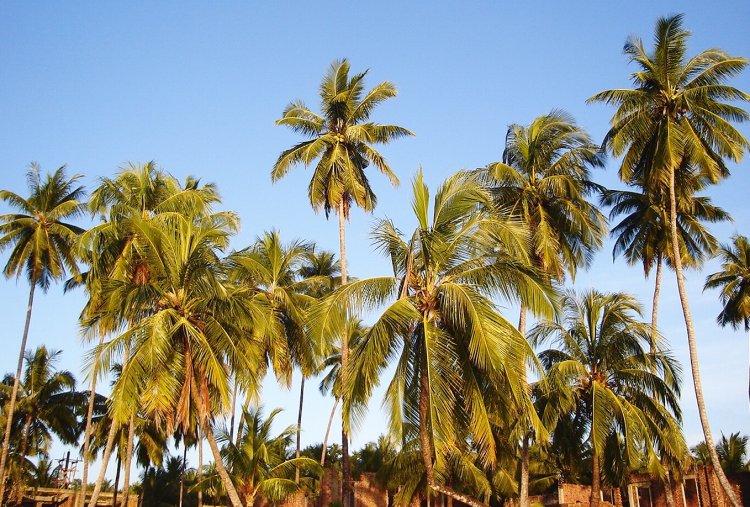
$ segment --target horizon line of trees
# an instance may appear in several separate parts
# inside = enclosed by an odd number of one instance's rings
[[[376,220],[371,237],[378,250],[392,262],[393,274],[359,280],[348,275],[345,230],[352,204],[370,213],[377,203],[364,169],[374,167],[397,186],[399,179],[375,146],[414,134],[402,127],[371,122],[374,107],[397,95],[389,81],[365,89],[366,72],[352,74],[347,59],[334,62],[321,82],[319,114],[300,101],[289,103],[278,122],[306,139],[281,153],[270,174],[275,182],[297,165],[314,166],[308,191],[313,209],[338,216],[339,257],[301,239],[285,243],[277,231],[266,232],[244,249],[228,250],[240,222],[234,211],[217,211],[221,201],[217,188],[189,176],[183,183],[150,163],[125,167],[112,178],[103,176],[87,200],[79,175],[68,177],[63,166],[44,178],[34,164],[28,172],[29,197],[2,189],[0,199],[17,212],[0,216],[0,250],[10,250],[4,274],[29,279],[30,291],[16,375],[7,376],[2,393],[3,448],[0,457],[0,502],[19,502],[35,456],[43,456],[52,434],[71,444],[82,438],[82,488],[89,486],[88,464],[101,451],[102,463],[88,507],[95,506],[113,455],[123,472],[121,506],[128,504],[133,459],[145,467],[162,464],[169,438],[183,448],[180,476],[184,477],[186,448],[207,441],[214,462],[204,470],[202,451],[195,481],[199,504],[203,492],[237,507],[253,505],[258,495],[275,502],[302,488],[312,488],[327,458],[328,433],[317,457],[303,454],[299,439],[306,379],[325,373],[322,389],[331,393],[342,418],[341,460],[343,507],[350,507],[353,472],[347,440],[387,367],[395,365],[384,399],[399,480],[395,501],[402,505],[439,494],[475,507],[515,496],[527,507],[529,491],[554,477],[591,481],[591,505],[599,505],[601,484],[620,485],[632,470],[647,470],[667,485],[683,476],[692,463],[681,429],[680,395],[682,371],[658,329],[658,306],[663,266],[674,270],[689,344],[691,373],[708,457],[732,505],[740,506],[727,479],[709,427],[698,367],[696,339],[685,288],[685,268],[698,268],[712,255],[722,258],[722,270],[707,277],[706,288],[721,288],[719,324],[750,328],[750,246],[743,235],[722,246],[705,225],[730,217],[699,192],[730,176],[726,161],[739,162],[750,145],[734,125],[749,118],[736,103],[750,101],[750,96],[726,83],[749,63],[715,48],[687,58],[688,33],[679,15],[658,19],[651,53],[633,36],[623,50],[636,67],[632,89],[606,90],[588,99],[617,107],[601,146],[560,109],[508,129],[502,160],[449,176],[432,195],[419,170],[413,180],[411,207],[418,227],[405,232],[389,219]],[[92,383],[88,392],[75,392],[73,375],[53,369],[56,353],[42,348],[25,356],[35,291],[64,278],[66,290],[83,289],[87,298],[79,322],[92,346],[84,362]],[[565,280],[588,266],[603,243],[609,225],[599,206],[609,206],[616,255],[656,273],[650,321],[639,302],[625,292],[566,291]],[[298,424],[272,439],[269,432],[275,412],[264,418],[257,406],[260,382],[268,373],[288,387],[295,369],[301,372]],[[619,173],[628,190],[608,190],[591,180],[591,169],[604,166],[605,152],[621,158]],[[70,222],[87,213],[102,219],[87,231]],[[516,325],[498,310],[508,302],[521,306]],[[97,396],[97,384],[108,377],[113,382],[109,398]],[[360,320],[365,311],[379,312],[369,327]],[[52,395],[61,397],[48,415],[44,405]],[[296,452],[287,453],[296,432]]]

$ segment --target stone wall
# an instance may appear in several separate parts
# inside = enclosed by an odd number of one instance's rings
[[[23,507],[75,507],[80,491],[67,489],[45,488],[38,488],[36,489],[28,488],[24,494]],[[113,493],[107,493],[101,492],[97,501],[97,507],[111,506],[113,497]],[[128,500],[128,507],[138,507],[138,495],[130,494]],[[86,506],[91,495],[91,491],[89,489],[86,500]],[[119,505],[122,492],[117,500]]]

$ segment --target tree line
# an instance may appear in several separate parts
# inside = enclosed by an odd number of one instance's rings
[[[390,219],[377,219],[372,232],[373,245],[392,262],[392,274],[362,280],[348,276],[345,232],[352,204],[371,213],[377,201],[365,171],[372,166],[397,186],[400,180],[376,147],[412,134],[407,128],[370,121],[374,108],[397,95],[392,82],[365,88],[366,72],[352,74],[348,60],[335,61],[321,81],[319,113],[299,101],[290,103],[277,121],[305,138],[280,154],[270,174],[275,182],[297,165],[313,166],[308,192],[312,208],[338,217],[339,257],[304,240],[284,241],[279,231],[268,231],[242,250],[228,247],[240,223],[235,212],[221,210],[218,188],[191,177],[181,182],[152,163],[129,165],[112,177],[101,178],[88,197],[77,176],[67,177],[64,167],[44,176],[36,165],[28,171],[28,197],[3,189],[0,198],[16,212],[0,216],[0,249],[10,250],[5,276],[26,277],[31,287],[16,373],[6,378],[2,394],[3,449],[0,458],[0,499],[17,502],[34,457],[43,456],[53,433],[66,443],[82,443],[82,488],[88,488],[90,462],[99,451],[103,462],[88,506],[95,506],[113,452],[123,472],[121,505],[127,503],[132,459],[146,467],[161,465],[169,438],[184,448],[207,441],[213,461],[209,468],[199,464],[194,487],[237,506],[251,505],[259,495],[274,501],[313,484],[327,458],[328,434],[316,456],[299,448],[305,381],[319,374],[343,420],[340,459],[344,507],[350,506],[353,470],[347,438],[353,425],[364,414],[374,388],[385,380],[389,435],[380,443],[393,451],[379,468],[401,470],[389,483],[400,505],[439,494],[478,507],[514,496],[526,507],[529,493],[560,479],[591,482],[591,505],[599,504],[601,484],[621,485],[631,470],[646,469],[667,484],[680,479],[692,463],[681,429],[680,395],[682,372],[657,324],[663,266],[674,271],[688,338],[691,373],[705,439],[704,449],[733,505],[739,505],[724,473],[708,423],[698,367],[696,339],[685,288],[685,269],[700,267],[708,257],[721,256],[722,270],[707,277],[706,288],[720,288],[720,325],[750,326],[750,249],[743,235],[722,246],[706,226],[730,216],[700,192],[730,176],[727,161],[738,162],[750,146],[735,126],[749,117],[738,104],[750,96],[726,83],[747,66],[747,60],[713,48],[689,57],[682,15],[658,19],[651,51],[636,36],[627,40],[623,52],[636,67],[632,88],[606,90],[588,99],[616,107],[606,136],[600,145],[566,112],[556,109],[524,125],[509,126],[501,161],[451,175],[432,193],[420,172],[413,178],[411,208],[418,227],[406,232]],[[75,391],[72,374],[53,369],[57,351],[25,352],[36,287],[46,291],[57,279],[87,295],[79,322],[91,346],[84,362],[92,384],[86,392]],[[572,292],[564,285],[600,251],[611,221],[615,255],[656,274],[650,321],[640,302],[627,293]],[[295,453],[289,454],[295,427],[271,438],[270,422],[257,407],[260,382],[268,373],[288,387],[295,369],[302,373]],[[592,180],[591,169],[604,166],[606,153],[618,158],[620,178],[628,190],[608,190]],[[99,220],[87,231],[71,222],[87,213]],[[517,324],[501,313],[500,304],[520,306]],[[109,378],[112,383],[108,398],[97,395],[97,383]],[[360,320],[367,310],[378,315],[369,326]],[[185,458],[171,465],[185,472]],[[610,206],[609,221],[598,206]]]

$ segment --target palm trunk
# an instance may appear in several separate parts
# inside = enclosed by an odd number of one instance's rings
[[[669,172],[670,218],[673,259],[677,281],[678,290],[687,332],[691,370],[700,419],[702,425],[706,443],[714,471],[726,495],[734,507],[740,507],[738,500],[721,467],[720,461],[716,451],[709,423],[703,394],[698,361],[698,355],[692,318],[686,291],[683,269],[677,239],[677,219],[675,185],[675,169],[673,165]]]
[[[29,330],[36,284],[36,280],[32,280],[29,295],[27,307],[26,317],[20,350],[17,364],[17,368],[7,412],[3,413],[7,418],[0,461],[0,504],[2,504],[5,497],[6,469],[9,450],[12,425],[22,369],[24,356]]]
[[[198,454],[198,464],[197,481],[199,485],[202,479],[203,459],[202,434],[199,427],[197,437]],[[197,494],[197,507],[203,507],[203,495],[202,486],[199,486]]]
[[[301,449],[301,431],[302,417],[303,405],[304,393],[305,379],[303,374],[301,381],[300,390],[299,407],[296,434],[296,450],[295,457],[298,458],[300,457]],[[295,482],[299,485],[300,477],[300,471],[299,467],[296,467],[295,474]]]
[[[135,426],[135,412],[133,412],[130,417],[128,432],[126,451],[125,472],[123,482],[123,494],[121,507],[127,507],[127,503],[129,498],[130,474],[132,463],[133,446]]]
[[[28,443],[30,435],[30,427],[32,420],[32,415],[30,413],[26,415],[24,424],[22,441],[19,456],[22,458],[27,455],[28,447]]]
[[[180,480],[179,497],[179,504],[178,502],[179,507],[183,507],[184,487],[184,481],[187,467],[186,466],[186,460],[187,446],[183,438],[183,453],[182,468]]]
[[[97,503],[108,465],[114,445],[115,438],[118,428],[118,423],[113,419],[108,435],[103,456],[100,470],[89,502],[88,507],[95,507]]]
[[[235,383],[233,387],[232,399],[231,406],[231,413],[229,429],[229,440],[230,442],[234,441],[234,432],[235,420],[236,402],[238,386],[235,378]]]
[[[599,507],[601,498],[600,490],[600,470],[599,455],[595,448],[592,447],[592,482],[590,500],[590,507]]]
[[[239,418],[236,438],[235,445],[239,447],[244,424],[245,420],[245,413],[250,403],[251,396],[251,392],[248,391],[242,408],[242,412]]]
[[[653,355],[656,351],[656,338],[658,331],[657,318],[658,320],[658,305],[661,286],[662,272],[662,257],[660,253],[657,257],[657,262],[655,278],[655,283],[652,304],[651,328],[652,334],[650,344],[650,353]]]
[[[223,463],[222,458],[209,421],[209,415],[208,410],[205,406],[201,397],[198,385],[194,378],[191,378],[191,396],[198,409],[199,417],[199,424],[201,428],[201,433],[206,436],[214,458],[215,465],[224,485],[228,497],[233,507],[243,507],[243,504],[239,496]]]
[[[421,446],[421,451],[423,463],[425,467],[426,477],[429,488],[436,492],[457,500],[472,507],[488,507],[487,505],[468,495],[462,494],[447,486],[436,483],[434,475],[432,449],[431,440],[428,432],[429,416],[429,380],[425,368],[420,375],[420,389],[418,409],[419,411],[419,434]]]
[[[99,352],[103,343],[104,335],[101,335],[97,349],[98,350],[96,360],[92,369],[91,389],[89,399],[84,437],[83,458],[81,493],[77,498],[76,507],[83,507],[85,503],[85,497],[87,488],[88,474],[88,467],[90,459],[90,443],[93,417],[93,413],[95,402],[97,373],[100,356]]]
[[[675,507],[674,497],[672,489],[672,482],[670,477],[670,473],[671,472],[667,471],[663,483],[667,507]]]
[[[321,467],[325,465],[327,450],[328,441],[331,428],[334,417],[339,400],[335,398],[335,402],[331,411],[324,438],[322,445],[321,457],[320,461]]]
[[[346,414],[342,412],[342,507],[351,507],[351,466],[349,454],[348,437],[346,418]],[[339,223],[340,257],[341,265],[341,286],[347,285],[347,271],[346,254],[345,231],[345,204],[343,198],[339,204],[338,215]],[[342,396],[346,396],[346,378],[349,355],[348,342],[348,337],[345,332],[341,338],[341,373]],[[342,406],[342,408],[346,406],[345,402]]]
[[[521,469],[519,491],[519,507],[529,507],[529,502],[528,496],[529,494],[529,440],[532,433],[528,432],[522,437],[521,452]],[[522,303],[520,311],[518,329],[520,334],[525,338],[526,336],[526,307]],[[526,369],[524,364],[524,383],[526,383]]]
[[[121,471],[122,466],[122,462],[120,457],[118,454],[117,461],[117,465],[114,486],[114,491],[113,496],[112,507],[116,507],[117,503],[118,491],[119,482]]]

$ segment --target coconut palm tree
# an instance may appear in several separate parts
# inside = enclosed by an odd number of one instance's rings
[[[550,292],[524,258],[519,258],[525,251],[520,224],[500,221],[484,210],[492,207],[491,197],[476,174],[459,173],[449,178],[439,189],[430,213],[429,191],[420,172],[414,180],[412,205],[419,227],[406,239],[390,220],[380,220],[373,233],[375,244],[391,258],[395,276],[361,280],[342,286],[311,313],[321,333],[340,330],[346,321],[341,315],[350,316],[361,309],[389,303],[353,354],[349,378],[342,381],[344,411],[356,417],[378,382],[381,371],[393,360],[397,360],[396,372],[385,393],[392,433],[402,441],[406,433],[419,438],[427,483],[431,489],[475,506],[482,503],[442,483],[434,470],[441,467],[453,450],[471,440],[485,467],[494,464],[495,450],[487,399],[503,399],[507,408],[533,423],[534,416],[523,377],[524,364],[534,354],[518,331],[500,315],[490,297],[494,295],[521,298],[531,310],[551,312]]]
[[[747,435],[742,435],[738,432],[730,434],[729,438],[722,434],[722,437],[717,445],[717,452],[721,460],[722,467],[725,473],[730,474],[736,474],[748,470],[747,453],[747,446],[750,439]]]
[[[590,180],[590,169],[604,166],[600,149],[570,115],[562,111],[554,110],[548,114],[538,117],[528,126],[514,124],[508,128],[502,162],[488,164],[486,172],[496,204],[501,211],[524,221],[529,231],[532,264],[551,279],[561,282],[568,273],[573,279],[578,269],[589,265],[595,251],[601,247],[606,230],[606,220],[597,207],[586,199],[593,193],[603,189]],[[530,435],[523,431],[521,457],[522,463],[519,502],[521,507],[528,507],[528,450]],[[526,309],[522,302],[518,327],[521,334],[526,335]]]
[[[715,452],[701,385],[694,329],[685,286],[685,280],[679,248],[677,222],[677,179],[682,177],[680,169],[688,160],[703,177],[714,183],[729,174],[725,159],[739,161],[750,144],[732,123],[748,120],[747,112],[728,101],[749,101],[750,96],[734,87],[724,84],[728,79],[740,73],[747,65],[747,59],[730,56],[720,49],[709,49],[690,58],[686,57],[689,32],[682,27],[683,15],[675,15],[656,21],[653,52],[648,53],[639,37],[632,37],[625,43],[624,52],[639,68],[632,76],[635,85],[634,89],[613,89],[596,94],[588,101],[599,101],[618,106],[603,144],[615,157],[623,156],[619,172],[621,179],[626,182],[640,181],[649,189],[668,188],[672,256],[687,333],[693,380],[700,419],[713,464],[723,489],[735,507],[740,505],[719,465],[719,459]]]
[[[746,332],[750,333],[750,243],[747,237],[740,235],[735,235],[732,239],[732,244],[722,246],[718,254],[722,261],[722,270],[708,276],[704,288],[721,288],[720,298],[724,307],[716,319],[721,326],[731,325],[734,329],[743,324]]]
[[[372,163],[395,187],[400,182],[384,158],[372,145],[386,144],[398,138],[414,134],[401,126],[377,124],[369,120],[374,108],[397,94],[395,86],[385,80],[366,92],[364,82],[367,71],[350,76],[350,64],[345,58],[332,63],[320,85],[321,114],[314,113],[301,101],[290,102],[277,124],[286,126],[308,138],[281,153],[272,170],[271,177],[274,182],[285,176],[292,166],[302,163],[307,166],[317,161],[308,190],[311,205],[317,211],[323,210],[327,218],[332,210],[338,215],[340,248],[341,284],[347,284],[347,266],[345,240],[345,223],[348,219],[352,203],[370,213],[376,205],[376,198],[364,170]],[[351,491],[351,472],[349,458],[347,432],[342,430],[344,507],[349,507]],[[349,351],[346,337],[342,337],[341,358],[344,366],[348,363]]]
[[[97,188],[93,191],[89,205],[90,213],[102,216],[102,222],[82,235],[78,246],[80,253],[88,259],[90,268],[81,278],[70,281],[69,288],[84,283],[89,299],[82,315],[83,324],[103,340],[106,335],[127,325],[128,320],[138,316],[106,311],[107,302],[102,299],[102,286],[117,278],[129,277],[137,284],[146,285],[150,276],[148,265],[138,254],[141,235],[134,220],[162,220],[176,213],[188,216],[200,216],[210,212],[211,205],[220,200],[214,184],[200,185],[199,181],[189,176],[183,184],[156,166],[154,162],[143,164],[128,164],[113,178],[102,178]],[[90,399],[84,441],[83,485],[87,484],[89,443],[93,404],[94,399]],[[127,491],[132,454],[127,451],[125,459],[125,475],[124,486]],[[117,426],[113,424],[110,428],[111,434],[109,450],[105,449],[104,456],[110,456]],[[134,420],[136,416],[134,411],[129,417],[126,425],[130,430],[135,430]],[[95,371],[91,374],[92,382],[91,392],[95,392],[95,386],[98,375]],[[132,449],[133,435],[132,431],[128,436],[128,448]],[[79,497],[79,506],[83,505],[85,494]],[[93,503],[98,495],[92,495]],[[107,465],[105,461],[103,471]]]
[[[220,250],[227,248],[230,235],[237,230],[238,221],[233,213],[224,212],[195,217],[173,214],[163,223],[152,220],[132,219],[142,237],[137,254],[148,265],[148,283],[140,284],[128,275],[109,282],[103,299],[109,302],[108,311],[128,315],[130,323],[128,329],[91,353],[93,359],[99,358],[99,370],[107,371],[118,354],[129,344],[131,351],[129,361],[125,363],[112,392],[112,411],[115,418],[130,414],[133,406],[137,404],[144,415],[167,427],[168,434],[177,428],[189,433],[191,426],[191,412],[197,413],[200,433],[207,438],[218,470],[233,506],[240,507],[242,503],[222,462],[211,421],[229,410],[231,371],[242,371],[245,390],[257,389],[262,342],[256,336],[264,336],[267,308],[260,306],[247,288],[234,286],[228,279],[229,264],[219,257]]]
[[[29,329],[35,290],[38,286],[45,293],[53,281],[63,278],[68,271],[74,275],[78,273],[77,260],[72,246],[83,229],[67,222],[82,214],[83,208],[81,201],[85,194],[84,187],[78,186],[79,174],[67,178],[64,165],[43,179],[38,166],[33,162],[27,173],[29,196],[25,198],[8,190],[0,190],[0,199],[18,212],[0,215],[0,251],[10,248],[11,252],[4,269],[5,276],[19,278],[24,272],[30,285],[25,324],[21,342],[14,384],[7,410],[7,417],[0,462],[0,503],[5,495],[5,478],[10,436]]]
[[[668,202],[667,189],[663,186],[656,189],[649,189],[635,183],[636,191],[606,190],[602,197],[602,204],[611,206],[610,219],[625,215],[611,231],[612,237],[616,238],[612,258],[622,254],[630,265],[642,264],[645,276],[648,277],[652,268],[656,267],[651,320],[655,335],[658,329],[658,305],[664,260],[672,268]],[[700,174],[683,167],[683,177],[677,180],[677,220],[679,244],[683,266],[698,269],[703,265],[704,259],[718,249],[718,241],[704,226],[705,222],[713,223],[731,219],[727,212],[711,203],[710,198],[694,195],[707,183],[701,179]]]
[[[294,470],[301,467],[319,474],[321,470],[316,460],[304,457],[287,459],[286,450],[290,445],[295,432],[295,427],[288,427],[275,437],[270,434],[275,417],[282,411],[278,409],[271,412],[267,418],[263,417],[262,408],[251,409],[244,412],[243,417],[246,422],[237,444],[226,434],[219,436],[219,441],[225,443],[222,449],[222,455],[227,465],[236,488],[242,496],[245,505],[249,507],[254,505],[255,500],[259,495],[271,502],[280,502],[300,489],[300,485],[294,478]]]
[[[660,348],[658,340],[656,353],[648,354],[647,348],[652,339],[650,325],[641,321],[641,306],[633,297],[623,293],[605,294],[592,290],[578,297],[570,292],[563,300],[564,318],[562,322],[542,321],[530,333],[531,343],[538,345],[549,340],[558,347],[542,351],[538,357],[544,365],[548,376],[561,384],[569,386],[578,401],[576,410],[584,415],[588,424],[592,463],[591,505],[599,505],[602,460],[609,439],[614,435],[620,435],[624,449],[621,457],[630,468],[637,464],[640,450],[645,448],[647,453],[654,454],[649,442],[656,440],[676,454],[687,449],[680,431],[679,385],[680,381],[680,368],[675,359]]]

